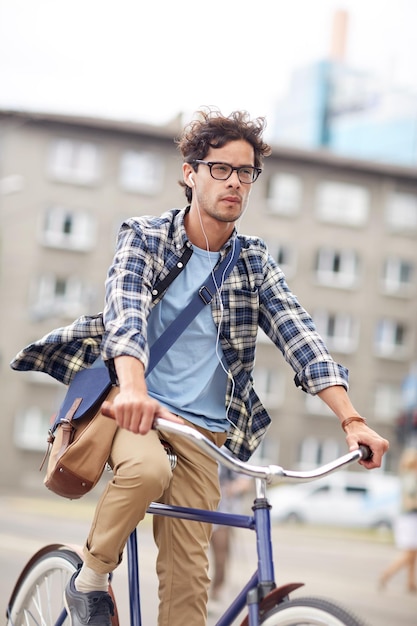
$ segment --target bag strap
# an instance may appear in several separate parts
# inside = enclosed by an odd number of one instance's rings
[[[190,302],[176,319],[169,325],[152,346],[150,350],[150,357],[146,375],[150,373],[164,355],[175,342],[192,320],[204,307],[210,303],[214,296],[219,285],[224,283],[237,262],[240,253],[241,245],[240,241],[237,236],[234,241],[234,245],[229,253],[218,266],[214,272],[211,272],[200,288]]]
[[[65,450],[69,445],[71,443],[74,429],[73,422],[73,418],[83,399],[84,398],[80,397],[75,399],[64,418],[59,420],[57,418],[51,427],[48,432],[48,438],[47,440],[48,446],[40,466],[39,471],[41,471],[48,456],[50,451],[50,447],[53,443],[55,438],[55,430],[59,423],[62,425],[62,442],[61,447],[57,455],[57,460],[60,458]]]
[[[188,262],[191,257],[193,252],[191,246],[189,247],[187,246],[181,257],[179,259],[174,267],[170,271],[166,277],[160,281],[153,287],[152,294],[152,300],[154,301],[161,293],[165,292],[170,285],[180,273]]]

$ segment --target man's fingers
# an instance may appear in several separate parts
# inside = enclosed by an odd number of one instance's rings
[[[163,407],[164,410],[158,413],[158,417],[160,417],[176,423],[183,424],[184,424],[184,420],[179,416],[171,412]]]
[[[160,406],[155,407],[155,406],[152,402],[147,406],[142,407],[142,411],[139,420],[135,415],[129,419],[127,424],[123,424],[124,420],[120,417],[120,425],[127,428],[133,432],[137,432],[141,434],[146,434],[152,428],[154,417],[160,417],[179,424],[184,424],[184,420],[179,416],[169,411],[166,407]],[[115,408],[111,402],[105,401],[100,408],[103,415],[112,419],[116,419],[116,413]]]
[[[113,408],[112,403],[106,401],[102,404],[101,409],[101,413],[105,416],[110,418],[115,419],[115,414]]]

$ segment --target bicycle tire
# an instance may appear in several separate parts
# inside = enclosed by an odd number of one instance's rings
[[[260,622],[261,626],[366,626],[364,622],[354,615],[351,611],[332,601],[323,598],[315,597],[301,597],[282,602],[264,615]]]
[[[20,580],[14,592],[11,604],[8,609],[8,616],[7,626],[37,626],[41,624],[45,626],[54,626],[64,607],[63,596],[65,587],[71,576],[77,569],[82,560],[76,552],[69,549],[55,549],[38,556],[33,562]],[[67,617],[62,623],[66,626],[70,623]]]

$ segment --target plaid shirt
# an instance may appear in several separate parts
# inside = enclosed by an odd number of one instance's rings
[[[339,385],[348,388],[348,371],[333,360],[315,329],[312,319],[289,290],[282,272],[268,252],[262,239],[234,234],[220,252],[222,260],[232,244],[233,237],[238,236],[241,242],[241,254],[222,290],[223,313],[214,297],[211,306],[213,318],[217,326],[221,323],[221,343],[224,355],[234,382],[234,393],[230,379],[225,401],[228,408],[228,418],[233,423],[226,446],[242,460],[248,460],[262,439],[271,420],[254,389],[252,379],[258,325],[279,349],[295,373],[295,384],[312,395],[330,386]],[[174,209],[158,217],[149,216],[129,219],[121,226],[116,253],[106,279],[106,301],[103,314],[81,317],[69,326],[57,329],[22,350],[11,363],[12,369],[44,371],[67,385],[76,372],[92,364],[101,353],[114,377],[113,358],[126,354],[138,358],[147,366],[149,357],[149,347],[147,343],[147,320],[152,307],[164,296],[155,292],[156,286],[178,262],[186,246],[191,247],[184,228],[185,210]]]

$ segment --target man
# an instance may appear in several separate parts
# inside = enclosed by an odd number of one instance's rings
[[[183,210],[171,210],[159,217],[141,217],[128,220],[121,226],[116,253],[107,277],[101,356],[118,382],[118,394],[102,410],[113,411],[118,427],[109,461],[115,474],[100,499],[85,548],[83,567],[67,586],[65,598],[72,626],[90,624],[110,625],[111,599],[107,593],[108,575],[120,562],[127,537],[143,517],[151,500],[215,510],[220,498],[217,463],[181,437],[151,430],[154,417],[185,422],[200,430],[219,447],[224,444],[241,459],[248,460],[266,432],[270,419],[251,385],[258,324],[281,351],[295,373],[295,383],[305,391],[317,395],[332,409],[346,430],[348,449],[356,449],[361,442],[373,450],[373,459],[362,463],[369,468],[378,467],[389,443],[368,427],[347,396],[347,370],[333,361],[314,327],[312,320],[287,287],[285,279],[262,240],[237,234],[236,224],[247,207],[252,186],[260,174],[264,156],[269,156],[270,148],[263,140],[264,118],[251,120],[246,112],[235,112],[226,118],[216,110],[206,110],[189,125],[178,142],[184,160],[181,181],[189,205]],[[158,549],[157,569],[159,580],[159,626],[205,626],[207,617],[209,525],[155,516],[154,534]],[[228,279],[217,284],[211,303],[202,310],[147,377],[149,347],[173,319],[177,317],[214,268],[236,244],[238,237],[241,247],[239,258]],[[173,265],[183,266],[182,255],[189,248],[193,254],[167,290],[152,300],[154,287]],[[176,469],[172,472],[159,436],[171,443],[178,457]]]

